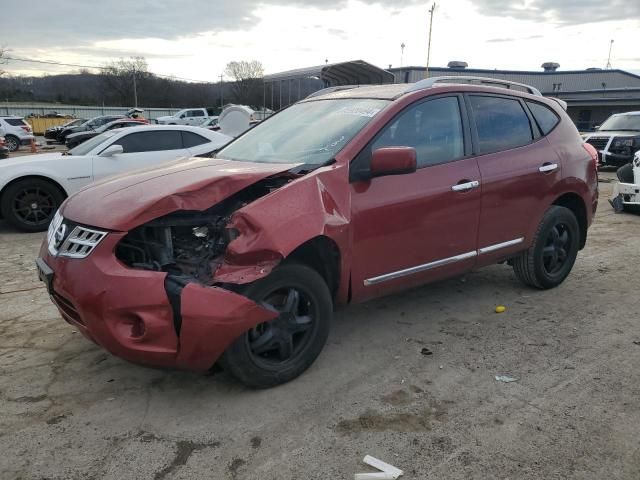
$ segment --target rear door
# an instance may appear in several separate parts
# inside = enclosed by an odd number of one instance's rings
[[[470,113],[474,147],[480,171],[482,187],[482,201],[478,241],[480,265],[489,264],[525,248],[530,244],[532,226],[537,225],[547,207],[552,201],[552,190],[561,177],[561,164],[555,151],[544,136],[525,102],[519,98],[506,95],[476,94],[466,94],[467,104]]]
[[[154,130],[136,132],[124,135],[105,146],[105,150],[109,145],[119,145],[123,147],[124,153],[107,157],[97,156],[94,160],[94,176],[95,180],[130,170],[139,169],[166,162],[189,155],[189,151],[183,147],[181,131],[177,130]]]
[[[436,279],[458,274],[472,268],[475,262],[480,203],[479,172],[476,159],[470,156],[471,151],[467,123],[465,118],[463,97],[455,94],[429,99],[410,106],[397,115],[356,158],[351,164],[352,238],[352,290],[354,300],[363,300]],[[371,179],[357,180],[368,168],[372,152],[379,148],[390,146],[408,146],[416,149],[418,168],[413,174],[385,176]]]

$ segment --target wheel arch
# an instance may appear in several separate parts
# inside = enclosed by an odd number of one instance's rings
[[[588,226],[587,209],[584,200],[579,194],[572,192],[567,192],[555,199],[552,205],[561,206],[567,208],[572,211],[576,218],[580,229],[580,249],[583,249],[586,243]]]
[[[286,258],[287,261],[295,261],[306,265],[312,268],[320,274],[327,284],[333,298],[335,299],[340,285],[341,271],[341,252],[336,242],[330,238],[324,235],[319,235],[308,240],[293,250]]]
[[[9,187],[21,181],[33,179],[46,181],[52,184],[62,193],[64,198],[68,198],[68,194],[64,188],[60,183],[53,179],[49,177],[41,175],[25,175],[13,179],[0,188],[0,206],[4,200],[4,196]]]

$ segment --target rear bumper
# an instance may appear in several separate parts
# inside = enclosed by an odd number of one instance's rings
[[[598,153],[600,166],[614,166],[619,167],[627,164],[632,162],[634,157],[633,153],[629,155],[624,155],[612,153],[603,153],[599,151]]]
[[[245,331],[258,324],[275,318],[275,314],[245,297],[217,287],[205,287],[190,282],[179,293],[180,301],[172,306],[166,289],[167,273],[126,268],[113,255],[114,248],[124,234],[110,233],[90,255],[83,259],[60,258],[50,255],[44,243],[39,256],[53,271],[50,296],[63,318],[81,332],[85,337],[117,356],[131,362],[160,367],[172,367],[196,371],[207,371],[229,345]]]
[[[620,197],[624,205],[635,206],[640,206],[640,184],[616,183],[613,188],[613,198]]]

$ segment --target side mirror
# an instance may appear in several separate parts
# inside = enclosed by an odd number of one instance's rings
[[[415,172],[417,168],[416,151],[413,147],[386,147],[375,150],[372,155],[370,170],[372,177],[406,174]]]
[[[112,157],[112,156],[124,153],[124,148],[120,145],[112,145],[108,147],[101,153],[102,158],[103,157]]]

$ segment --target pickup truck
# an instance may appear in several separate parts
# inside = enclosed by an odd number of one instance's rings
[[[211,117],[216,116],[213,108],[187,108],[189,109],[184,109],[171,116],[166,116],[160,117],[156,120],[158,124],[165,125],[183,125],[200,126]]]

